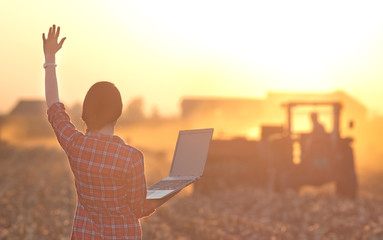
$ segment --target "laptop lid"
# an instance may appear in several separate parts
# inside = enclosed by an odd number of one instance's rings
[[[178,138],[174,154],[171,168],[169,176],[171,177],[186,176],[200,176],[203,174],[204,168],[208,153],[211,139],[213,134],[213,127],[208,129],[182,130],[179,133]]]

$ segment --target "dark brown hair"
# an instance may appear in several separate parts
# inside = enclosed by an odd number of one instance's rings
[[[109,82],[104,81],[95,83],[88,91],[85,97],[83,104],[82,119],[86,123],[87,127],[87,131],[91,131],[98,130],[111,123],[115,121],[120,117],[122,110],[122,103],[121,96],[119,91],[114,84]]]

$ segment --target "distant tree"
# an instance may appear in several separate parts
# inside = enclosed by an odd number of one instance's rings
[[[153,106],[152,108],[151,117],[152,120],[159,120],[160,118],[160,114],[158,110],[157,106]]]
[[[144,106],[144,102],[142,98],[141,97],[137,97],[137,98],[132,99],[127,106],[123,114],[123,121],[126,121],[130,123],[135,122],[139,122],[145,120],[146,117],[145,116],[143,108]]]
[[[72,121],[72,122],[75,126],[75,127],[81,131],[86,129],[85,123],[83,121],[81,116],[82,114],[82,104],[79,102],[77,102],[71,106],[68,110],[68,114],[70,117]]]

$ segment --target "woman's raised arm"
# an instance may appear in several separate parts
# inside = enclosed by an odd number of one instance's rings
[[[45,91],[46,101],[48,108],[54,103],[59,102],[58,85],[57,86],[56,67],[55,56],[58,50],[60,50],[66,38],[62,38],[58,43],[58,39],[60,32],[60,27],[53,26],[49,28],[49,31],[46,37],[44,32],[42,36],[43,40],[43,45],[45,60],[44,66],[45,72]]]

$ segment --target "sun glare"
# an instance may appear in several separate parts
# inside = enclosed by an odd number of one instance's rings
[[[248,71],[248,76],[233,80],[227,85],[232,85],[234,81],[253,87],[255,78],[262,74],[265,88],[289,91],[291,90],[328,91],[336,88],[330,75],[334,68],[340,63],[352,55],[359,54],[361,46],[366,45],[366,41],[375,27],[373,10],[368,4],[364,5],[342,1],[332,2],[330,9],[327,2],[318,3],[302,1],[285,2],[281,1],[273,2],[207,2],[161,1],[148,3],[117,1],[115,5],[109,5],[110,12],[130,31],[137,31],[143,40],[163,52],[164,56],[181,60],[194,56],[213,56],[230,60],[238,72]],[[195,79],[195,85],[200,86],[206,79],[201,80]],[[140,21],[131,22],[135,17],[139,16]],[[131,7],[135,12],[128,12]],[[221,71],[226,72],[223,65]]]

